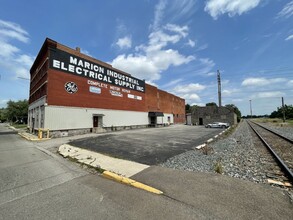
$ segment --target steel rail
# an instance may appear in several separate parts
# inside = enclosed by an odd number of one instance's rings
[[[280,165],[281,167],[288,176],[288,177],[293,183],[293,173],[287,166],[284,162],[277,154],[272,148],[263,138],[253,127],[250,123],[251,122],[247,122],[252,129],[257,135],[264,144],[269,150],[271,153],[275,158]]]
[[[264,126],[258,123],[252,121],[248,121],[259,126],[276,135],[293,144],[293,140],[286,137],[280,134],[279,134],[276,132],[268,128],[267,128]]]

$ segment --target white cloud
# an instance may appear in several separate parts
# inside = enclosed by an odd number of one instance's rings
[[[179,53],[179,51],[172,49],[166,47],[177,43],[189,33],[185,32],[189,29],[185,26],[181,26],[169,24],[165,26],[161,30],[157,30],[150,33],[148,43],[140,45],[135,48],[136,52],[135,54],[132,53],[127,55],[125,54],[120,55],[114,59],[111,63],[114,67],[125,71],[139,78],[145,79],[151,81],[160,79],[160,74],[171,66],[179,66],[183,64],[187,64],[196,58],[193,56],[186,56]],[[167,34],[162,30],[165,29],[172,30],[173,34]]]
[[[288,18],[292,16],[293,14],[293,1],[290,1],[290,2],[286,4],[282,10],[278,13],[277,18],[282,18],[280,17]]]
[[[15,23],[7,21],[0,20],[0,71],[5,73],[5,75],[9,75],[13,78],[20,77],[29,78],[29,70],[33,62],[34,57],[27,54],[23,54],[19,48],[12,44],[12,41],[15,40],[19,41],[23,43],[29,43],[29,34],[19,25]]]
[[[182,0],[178,1],[168,1],[168,5],[166,13],[166,17],[173,22],[177,21],[183,18],[186,20],[191,18],[191,17],[197,10],[199,8],[197,2],[198,4],[198,0]]]
[[[145,81],[146,83],[153,86],[157,87],[159,86],[155,83],[151,81],[147,81],[149,80]]]
[[[200,96],[197,93],[207,88],[205,87],[207,86],[197,83],[192,83],[188,84],[183,84],[175,86],[174,88],[170,90],[170,92],[178,95],[186,100],[186,103],[189,103],[200,102],[201,100]]]
[[[236,99],[232,99],[232,102],[243,102],[245,100],[243,99],[240,98]]]
[[[186,37],[188,34],[188,30],[189,30],[188,26],[182,26],[182,27],[178,25],[172,24],[166,24],[168,25],[164,26],[164,29],[169,30],[169,31],[177,33],[183,37]]]
[[[20,55],[14,60],[20,64],[24,65],[25,67],[30,68],[34,60],[35,59],[31,56],[24,54],[22,54]]]
[[[195,48],[196,42],[190,39],[189,38],[187,45],[188,45],[193,48],[194,46]]]
[[[291,80],[287,82],[288,87],[289,86],[293,86],[293,80]]]
[[[199,75],[206,76],[211,73],[211,71],[215,65],[214,61],[208,58],[201,58],[197,60],[199,61],[199,62],[197,66],[196,65],[196,70],[194,71],[194,75]]]
[[[196,11],[198,7],[197,6],[198,0],[185,0],[175,1],[159,0],[155,7],[154,15],[154,19],[152,25],[149,27],[154,31],[161,27],[161,23],[166,23],[167,21],[163,22],[164,18],[169,20],[168,21],[168,22],[175,23],[179,20],[183,18],[186,19],[190,19],[190,18]]]
[[[167,1],[165,0],[160,0],[158,4],[157,4],[155,8],[155,12],[154,21],[152,26],[155,31],[159,26],[162,19],[164,12],[165,7],[166,9]]]
[[[23,29],[22,30],[21,26],[15,23],[6,21],[0,19],[0,39],[4,40],[11,39],[15,39],[25,43],[28,43],[29,39],[28,37],[28,33]]]
[[[134,54],[127,55],[123,54],[118,56],[113,60],[111,64],[116,68],[120,69],[129,73],[141,79],[145,79],[151,81],[160,79],[160,69],[155,65],[154,64],[150,58],[144,55],[138,56],[132,55]]]
[[[0,99],[0,105],[6,104],[9,100],[4,100]]]
[[[176,79],[174,80],[173,80],[170,82],[161,86],[161,87],[166,88],[173,86],[177,84],[182,81],[184,80],[182,79]]]
[[[208,48],[208,44],[205,44],[200,46],[195,50],[198,51],[204,50]]]
[[[210,72],[205,75],[209,76],[215,76],[216,74],[216,72]]]
[[[18,48],[0,39],[0,56],[6,58],[12,57],[15,54],[20,51]]]
[[[126,36],[122,38],[119,38],[117,42],[116,41],[116,45],[117,45],[121,48],[119,49],[124,49],[131,48],[132,44],[132,42],[131,37],[127,36]]]
[[[285,93],[279,91],[275,91],[273,92],[260,92],[252,96],[254,98],[270,98],[281,97],[285,95]]]
[[[283,78],[267,79],[262,77],[258,78],[254,78],[250,77],[252,78],[248,78],[243,81],[241,85],[244,86],[264,86],[272,84],[279,83],[287,81],[287,80]]]
[[[192,0],[187,1],[183,0],[184,4],[180,1],[173,2],[173,1],[160,0],[156,6],[155,6],[153,23],[150,26],[150,31],[147,42],[137,45],[131,45],[136,49],[129,53],[120,54],[110,62],[115,68],[120,69],[139,78],[144,79],[147,81],[153,82],[161,78],[161,74],[167,70],[172,66],[179,66],[188,64],[193,61],[197,61],[188,74],[195,74],[196,70],[206,73],[211,71],[212,66],[214,66],[213,61],[206,58],[197,60],[196,56],[193,54],[184,54],[176,48],[181,48],[188,40],[188,45],[192,47],[196,46],[196,41],[188,39],[189,29],[188,25],[180,25],[170,22],[176,20],[172,17],[167,24],[162,24],[164,19],[165,14],[169,16],[170,11],[176,14],[176,10],[180,15],[194,13],[193,7],[196,1]],[[196,65],[200,65],[198,69]]]
[[[174,88],[174,92],[179,93],[190,93],[200,91],[206,88],[205,86],[198,83],[189,83],[191,84],[183,85],[179,85]]]
[[[285,41],[292,40],[293,39],[293,35],[288,36],[285,40],[287,40]]]
[[[201,100],[199,96],[198,95],[194,93],[195,94],[185,94],[181,97],[188,101],[188,102],[185,102],[187,103],[190,102],[191,101],[195,102],[193,101],[200,101]]]
[[[235,94],[233,93],[240,91],[237,89],[224,89],[222,92],[223,95],[228,96]]]
[[[240,15],[258,6],[261,1],[262,0],[208,0],[206,3],[204,10],[210,14],[214,19],[216,19],[221,15],[225,14],[226,13],[231,17],[235,16],[236,14]]]
[[[80,48],[80,52],[86,55],[91,56],[92,56],[89,51],[82,48]]]
[[[0,108],[6,108],[7,104],[7,102],[10,100],[0,99]]]

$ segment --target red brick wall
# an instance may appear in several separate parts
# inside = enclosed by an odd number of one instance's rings
[[[158,100],[157,95],[157,88],[153,86],[146,84],[145,87],[146,92],[145,101],[146,111],[151,112],[155,112],[160,111],[157,100]]]
[[[128,89],[129,93],[123,91],[124,88],[118,87],[123,97],[113,96],[110,92],[112,85],[93,80],[75,75],[52,69],[48,69],[48,65],[46,63],[44,68],[35,76],[36,71],[43,63],[48,56],[48,45],[86,59],[101,65],[111,68],[110,65],[82,54],[77,51],[60,44],[51,40],[47,39],[44,44],[31,70],[31,74],[30,103],[47,94],[47,101],[48,105],[54,105],[78,107],[95,108],[122,110],[151,112],[161,112],[173,114],[175,123],[185,123],[185,100],[164,91],[160,90],[156,87],[146,84],[144,93]],[[102,90],[100,94],[93,93],[89,91],[88,79],[94,82],[99,82],[101,86],[97,86]],[[78,91],[72,95],[65,90],[65,84],[68,82],[73,82],[78,86]],[[128,97],[128,93],[137,97],[141,97],[142,100],[133,99]],[[126,75],[130,75],[129,74],[122,72]],[[46,85],[45,81],[49,81]]]
[[[185,100],[181,98],[169,93],[165,91],[160,90],[153,86],[146,84],[146,111],[150,111],[167,113],[175,115],[174,116],[174,123],[185,123]]]
[[[42,97],[42,96],[47,95],[47,85],[46,83],[47,79],[48,63],[48,59],[46,62],[46,60],[48,56],[48,52],[43,53],[45,54],[41,54],[41,55],[39,58],[39,63],[34,67],[36,68],[31,69],[30,73],[31,77],[30,86],[30,92],[29,103],[31,103],[37,100]]]
[[[48,69],[48,104],[51,105],[72,106],[77,107],[98,108],[109,109],[124,110],[141,111],[145,111],[145,94],[137,91],[129,90],[128,89],[129,93],[123,92],[121,87],[115,87],[120,88],[120,92],[123,97],[119,97],[111,95],[110,90],[110,86],[114,86],[109,84],[103,83],[83,77],[77,76],[59,71]],[[102,84],[104,86],[94,86],[101,89],[101,93],[99,94],[93,93],[89,91],[89,87],[88,80]],[[65,84],[68,82],[73,82],[77,85],[78,89],[77,93],[72,94],[68,93],[65,89]],[[131,94],[142,97],[142,100],[139,100],[128,98],[128,94]]]

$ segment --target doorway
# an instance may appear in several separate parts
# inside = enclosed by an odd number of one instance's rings
[[[155,127],[157,123],[157,117],[153,116],[154,117],[150,117],[150,122],[151,126],[154,126]]]
[[[93,127],[95,128],[99,127],[99,116],[93,116]]]
[[[203,118],[199,118],[199,125],[203,125]]]

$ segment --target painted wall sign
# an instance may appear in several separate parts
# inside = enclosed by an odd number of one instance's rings
[[[93,86],[91,86],[90,85],[89,90],[91,93],[101,94],[101,88]]]
[[[140,96],[135,95],[131,94],[128,94],[128,98],[139,100],[142,100],[142,97]]]
[[[108,88],[108,85],[104,83],[94,81],[90,80],[87,81],[87,82],[89,85],[98,87],[103,88]]]
[[[66,91],[71,94],[73,94],[77,92],[78,90],[78,89],[77,85],[73,82],[67,82],[64,86]]]
[[[114,96],[123,97],[123,94],[122,93],[118,91],[110,90],[110,94]]]
[[[109,84],[140,92],[145,92],[145,82],[134,77],[125,75],[121,73],[115,71],[106,67],[92,62],[82,58],[63,51],[62,50],[50,48],[50,56],[49,58],[50,68],[62,71],[68,73],[92,79]]]

